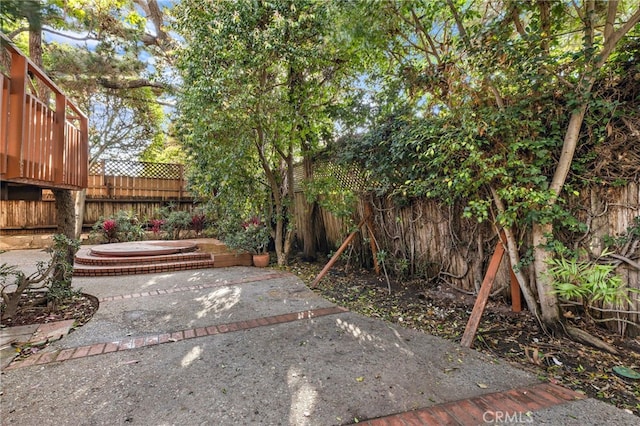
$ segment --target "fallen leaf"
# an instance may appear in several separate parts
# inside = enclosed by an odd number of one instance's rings
[[[362,382],[364,381],[364,377],[360,376],[361,377],[357,377],[355,380],[358,382]]]
[[[477,383],[477,386],[483,389],[487,389],[489,386],[485,384],[481,383]]]

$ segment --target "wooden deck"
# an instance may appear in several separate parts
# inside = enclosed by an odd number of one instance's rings
[[[24,192],[24,188],[44,188],[81,189],[87,187],[88,175],[88,126],[87,117],[49,78],[3,35],[0,33],[0,48],[8,53],[10,60],[8,75],[0,73],[0,169],[0,179],[3,187],[2,198],[10,197],[11,188],[18,188],[18,193]]]

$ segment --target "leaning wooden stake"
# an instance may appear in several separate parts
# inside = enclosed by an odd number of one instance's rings
[[[481,317],[485,307],[502,258],[504,254],[503,234],[501,234],[495,250],[490,261],[488,269],[483,281],[476,301],[470,317],[467,324],[461,341],[461,345],[467,347],[471,347],[477,331]]]
[[[511,280],[510,287],[512,306],[512,312],[522,312],[521,295],[521,291],[516,277],[514,273],[512,268],[510,268],[510,272]]]
[[[315,288],[320,281],[324,276],[336,262],[339,258],[342,253],[348,246],[354,238],[366,221],[368,217],[365,217],[359,224],[354,232],[351,233],[345,240],[340,247],[321,271],[312,283],[310,288]]]

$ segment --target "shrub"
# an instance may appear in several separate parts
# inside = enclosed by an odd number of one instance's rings
[[[160,219],[153,219],[150,221],[151,225],[151,231],[157,236],[159,235],[165,222],[164,220]]]
[[[143,240],[145,235],[144,230],[138,218],[133,212],[119,211],[113,216],[106,217],[101,217],[92,228],[91,237],[92,241],[103,243],[108,243],[134,241],[138,241]]]
[[[47,291],[47,299],[53,306],[62,301],[78,294],[79,290],[73,290],[71,286],[71,280],[73,273],[73,265],[67,261],[67,254],[70,250],[75,253],[79,246],[79,241],[69,239],[63,235],[57,234],[53,236],[54,244],[52,248],[48,250],[51,255],[50,262],[38,262],[36,266],[37,271],[29,276],[12,265],[0,264],[0,294],[3,302],[0,308],[0,315],[3,321],[11,319],[17,314],[20,304],[23,295],[30,292],[41,291]]]
[[[206,216],[203,214],[194,214],[191,218],[191,228],[196,234],[197,235],[201,235],[207,224]]]
[[[627,287],[620,276],[614,273],[615,265],[598,263],[597,261],[583,261],[573,257],[569,258],[561,257],[550,261],[549,275],[552,279],[556,294],[561,298],[567,300],[579,300],[587,314],[599,302],[607,303],[616,306],[620,306],[622,302],[629,301],[629,292],[638,293],[637,289]],[[612,253],[604,251],[600,257],[605,257]]]
[[[255,254],[266,252],[266,248],[270,240],[270,229],[257,217],[255,216],[239,225],[225,224],[222,238],[223,242],[230,248],[236,250],[243,250]]]
[[[181,232],[189,229],[191,225],[191,216],[189,212],[183,211],[171,211],[164,221],[162,228],[166,233],[167,239],[180,239],[181,235],[180,236]]]

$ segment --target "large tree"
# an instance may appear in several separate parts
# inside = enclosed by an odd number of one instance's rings
[[[174,44],[166,31],[167,11],[160,8],[156,0],[76,0],[72,1],[44,0],[18,4],[21,17],[25,16],[39,25],[22,25],[21,19],[16,19],[4,30],[18,42],[30,27],[29,54],[88,115],[90,135],[90,165],[107,156],[134,159],[149,145],[163,135],[163,110],[157,100],[170,89],[169,54]],[[62,191],[56,191],[60,229],[69,237],[77,236],[81,230],[85,192],[80,190],[73,196]],[[51,41],[42,43],[42,35]]]
[[[214,197],[221,208],[240,205],[247,209],[262,212],[273,227],[273,237],[279,265],[287,262],[294,235],[293,162],[309,158],[315,150],[333,131],[332,111],[344,98],[339,86],[344,80],[344,64],[356,57],[348,38],[340,39],[335,26],[342,15],[343,4],[312,1],[201,2],[188,0],[178,6],[178,29],[185,40],[185,48],[180,55],[184,86],[180,102],[182,138],[193,159],[195,173],[192,181]],[[305,161],[307,176],[311,174],[310,163]]]
[[[393,1],[371,2],[363,19],[374,31],[375,38],[386,32],[387,67],[379,70],[381,93],[378,99],[380,113],[370,133],[352,146],[351,155],[362,160],[388,189],[404,194],[433,197],[444,201],[465,200],[467,215],[483,220],[491,218],[506,234],[509,257],[530,309],[549,329],[558,329],[562,324],[557,298],[548,273],[554,232],[559,226],[578,225],[563,208],[568,173],[575,164],[576,147],[593,142],[589,135],[582,132],[585,115],[590,111],[603,129],[610,118],[611,103],[593,91],[594,83],[604,77],[612,58],[619,54],[622,40],[630,33],[637,35],[640,10],[634,3],[614,1],[535,2],[497,1],[473,2],[442,0],[438,1]],[[521,258],[528,249],[533,249],[533,261],[528,275]]]

